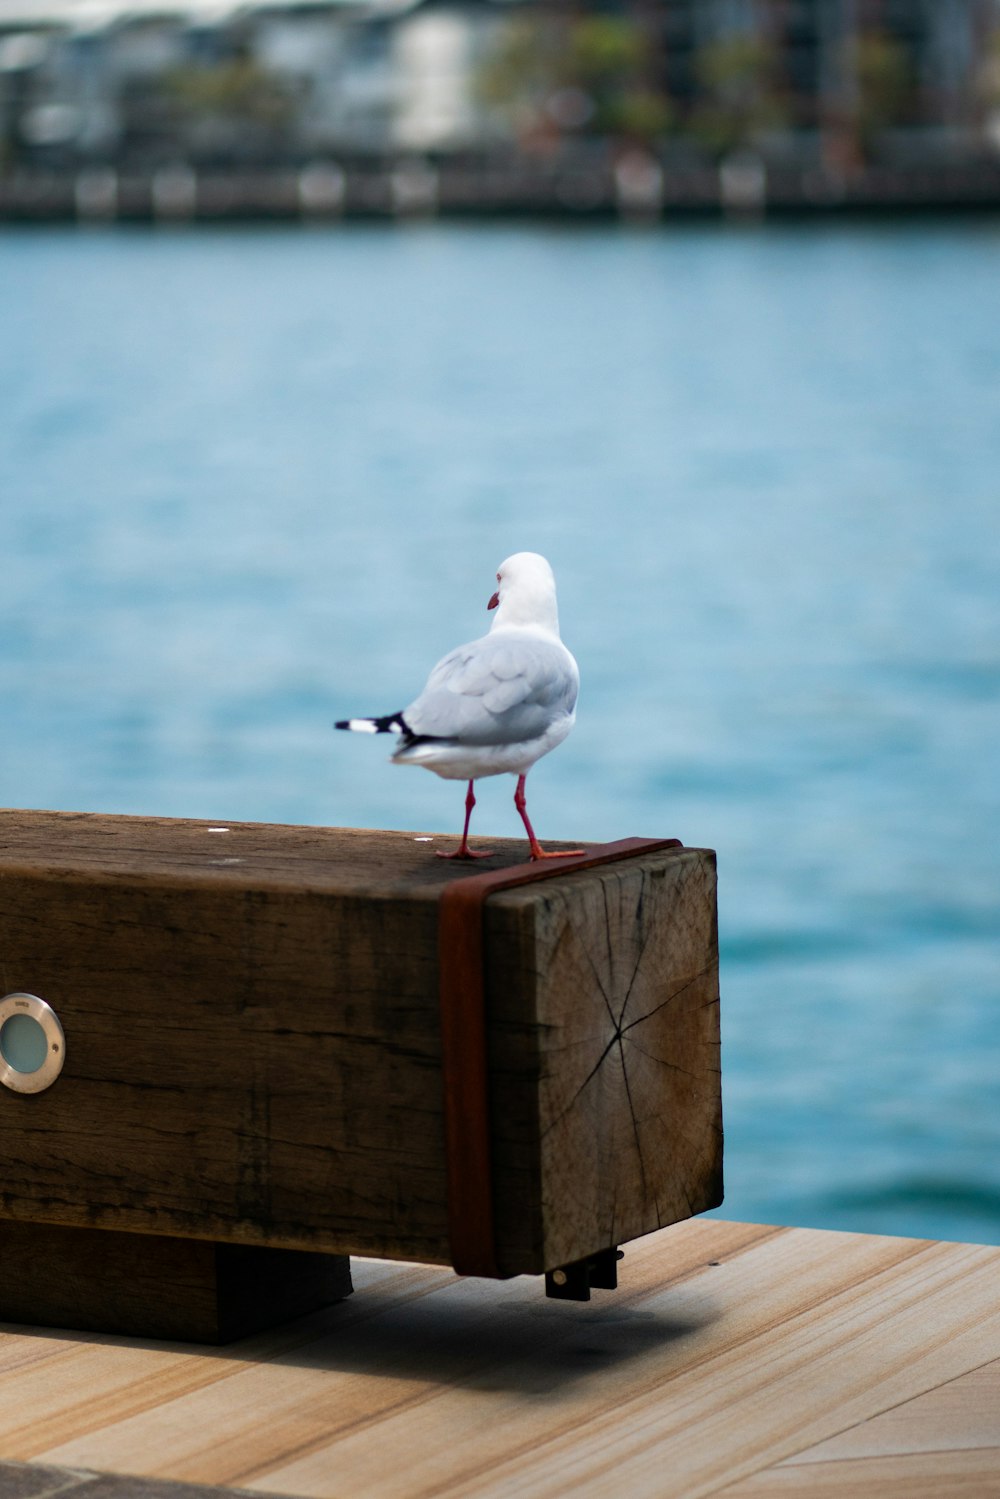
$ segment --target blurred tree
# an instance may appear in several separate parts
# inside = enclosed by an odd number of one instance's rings
[[[765,35],[741,34],[720,38],[703,47],[697,56],[696,71],[702,94],[691,115],[691,130],[715,155],[724,156],[753,144],[755,135],[764,130],[785,127],[791,124],[793,111],[789,100],[782,90],[774,46]]]
[[[628,18],[597,15],[581,18],[573,25],[570,36],[569,65],[581,81],[593,83],[598,89],[612,86],[630,78],[642,67],[645,52],[644,39],[636,24]]]
[[[504,29],[499,45],[483,65],[477,85],[480,97],[505,115],[519,139],[558,139],[566,135],[622,136],[648,142],[666,133],[675,115],[669,98],[652,83],[652,42],[643,27],[631,17],[596,14],[560,18],[549,14],[521,18]]]
[[[188,65],[170,70],[163,78],[164,91],[181,112],[193,115],[221,115],[271,127],[284,127],[291,115],[293,102],[290,91],[282,82],[249,57],[241,56],[221,61],[210,66]]]
[[[876,152],[879,135],[886,129],[915,121],[917,101],[917,81],[913,64],[907,49],[901,42],[882,32],[865,32],[858,37],[855,46],[855,65],[857,80],[857,132],[862,155],[869,161]]]
[[[668,133],[675,121],[675,112],[669,99],[663,93],[640,87],[625,90],[618,99],[609,104],[607,111],[608,123],[615,133],[635,141],[649,143],[660,139]]]
[[[990,35],[984,48],[976,79],[976,94],[988,106],[995,107],[1000,104],[1000,25]]]
[[[986,39],[975,71],[969,103],[982,130],[985,144],[994,152],[1000,153],[1000,25]]]
[[[550,27],[543,19],[519,17],[502,28],[497,45],[480,65],[476,81],[476,91],[484,102],[498,107],[516,120],[520,114],[537,106],[539,98],[550,83],[554,62]]]
[[[208,63],[191,63],[168,70],[159,82],[159,97],[180,142],[186,146],[190,154],[216,154],[228,157],[267,154],[280,151],[293,124],[296,110],[296,93],[285,80],[266,70],[250,56],[239,54]]]

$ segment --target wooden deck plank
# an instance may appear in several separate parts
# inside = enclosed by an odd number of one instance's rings
[[[791,1460],[798,1463],[835,1461],[973,1448],[1000,1448],[1000,1360],[995,1360],[930,1390],[801,1453]]]
[[[664,1329],[639,1358],[570,1398],[556,1391],[547,1402],[525,1399],[519,1383],[502,1399],[485,1384],[445,1400],[434,1413],[405,1411],[380,1423],[380,1435],[394,1450],[407,1453],[408,1494],[503,1499],[513,1493],[533,1496],[681,1496],[694,1499],[803,1447],[979,1361],[1000,1339],[995,1283],[1000,1254],[973,1251],[966,1260],[939,1246],[848,1236],[790,1234],[752,1248],[668,1294],[673,1337]],[[254,1486],[322,1496],[334,1467],[349,1491],[387,1499],[400,1491],[364,1435],[350,1435],[256,1478]],[[655,1325],[668,1300],[654,1289],[637,1307]]]
[[[17,1412],[0,1399],[0,1459],[27,1458],[68,1468],[110,1471],[324,1499],[522,1499],[583,1495],[586,1499],[759,1494],[747,1484],[840,1480],[853,1464],[900,1460],[908,1482],[923,1456],[929,1472],[981,1483],[998,1443],[990,1436],[994,1387],[984,1369],[1000,1360],[999,1249],[694,1220],[629,1245],[619,1293],[597,1293],[589,1304],[545,1301],[534,1278],[500,1283],[461,1280],[440,1269],[356,1262],[357,1294],[344,1305],[216,1354],[181,1346],[20,1332],[0,1336],[0,1393],[18,1391]],[[905,1450],[920,1432],[954,1430],[953,1452]],[[938,1413],[936,1427],[916,1409],[927,1400]],[[954,1419],[970,1400],[977,1415]]]
[[[462,1403],[463,1392],[483,1383],[488,1398],[515,1402],[540,1390],[569,1389],[595,1370],[595,1356],[574,1346],[602,1329],[613,1363],[630,1358],[629,1333],[640,1339],[640,1348],[665,1336],[658,1321],[647,1328],[645,1314],[629,1310],[644,1294],[649,1275],[631,1274],[620,1292],[589,1304],[546,1301],[537,1278],[500,1283],[458,1279],[447,1271],[422,1271],[425,1292],[404,1306],[384,1304],[378,1280],[384,1267],[354,1261],[356,1294],[343,1310],[356,1313],[354,1320],[333,1310],[328,1333],[278,1361],[252,1364],[243,1359],[221,1386],[186,1399],[167,1399],[153,1411],[111,1422],[87,1437],[45,1449],[44,1460],[74,1466],[113,1467],[194,1480],[246,1484],[269,1469],[351,1437],[383,1453],[382,1426],[412,1408],[418,1420],[451,1421],[449,1393]],[[659,1254],[646,1252],[661,1279],[697,1275],[710,1255],[739,1252],[745,1245],[775,1236],[774,1229],[700,1222],[695,1233],[657,1235]],[[260,1408],[268,1410],[267,1429],[261,1429]]]
[[[216,1382],[231,1379],[241,1368],[254,1369],[262,1363],[292,1357],[299,1345],[309,1345],[334,1325],[339,1329],[371,1314],[371,1307],[350,1302],[232,1346],[232,1350],[194,1350],[192,1346],[89,1335],[12,1329],[0,1335],[0,1458],[26,1461],[51,1448],[93,1436],[96,1449],[103,1452],[102,1433],[125,1421],[162,1409],[185,1394],[197,1394]],[[445,1271],[379,1262],[368,1266],[368,1279],[379,1287],[379,1303],[383,1312],[424,1293],[428,1283],[450,1278]]]
[[[818,1463],[780,1464],[724,1489],[725,1499],[862,1499],[862,1495],[880,1499],[997,1499],[1000,1494],[1000,1448],[967,1449],[956,1451],[894,1455]]]

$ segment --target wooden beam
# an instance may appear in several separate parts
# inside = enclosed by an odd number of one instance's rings
[[[36,994],[55,1009],[65,1032],[65,1066],[53,1086],[32,1096],[0,1090],[0,1219],[252,1246],[449,1262],[437,920],[441,892],[464,872],[434,857],[435,838],[396,833],[49,813],[0,812],[0,959],[3,988]],[[493,895],[484,915],[486,1032],[498,1272],[540,1274],[714,1205],[720,1200],[721,1131],[714,854],[707,850],[666,848]],[[514,867],[525,858],[523,841],[499,841],[496,868]]]

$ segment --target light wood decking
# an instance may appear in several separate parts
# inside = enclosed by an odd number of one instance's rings
[[[539,1280],[464,1281],[441,1269],[355,1261],[356,1295],[337,1307],[223,1350],[16,1329],[0,1333],[0,1459],[332,1499],[551,1499],[565,1495],[635,1499],[721,1495],[734,1499],[876,1495],[909,1499],[1000,1496],[1000,1248],[702,1221],[684,1223],[628,1246],[619,1292],[596,1292],[590,1304],[546,1301]]]

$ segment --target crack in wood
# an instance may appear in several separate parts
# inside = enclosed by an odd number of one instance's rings
[[[651,1196],[656,1213],[657,1226],[662,1226],[662,1216],[658,1199],[655,1190],[651,1191],[647,1176],[638,1120],[636,1114],[625,1058],[622,1035],[618,1034],[615,1039],[619,1047],[623,1081],[631,1118],[639,1167],[642,1198],[646,1202]]]
[[[611,1025],[611,1035],[597,1049],[595,1060],[562,1108],[541,1131],[542,1140],[554,1136],[568,1148],[576,1138],[573,1116],[580,1113],[580,1103],[617,1046],[622,1080],[605,1075],[610,1093],[603,1092],[585,1112],[600,1161],[599,1176],[607,1192],[598,1235],[602,1243],[615,1243],[622,1234],[644,1232],[697,1210],[689,1186],[697,1178],[682,1170],[671,1180],[658,1157],[673,1158],[674,1146],[667,1141],[661,1151],[660,1140],[686,1141],[684,1155],[700,1158],[699,1142],[681,1130],[669,1130],[656,1103],[661,1090],[639,1083],[635,1068],[639,1055],[698,1084],[698,1074],[636,1046],[632,1058],[625,1057],[625,1029],[631,1031],[630,1044],[635,1045],[634,1031],[688,991],[696,978],[710,970],[710,964],[692,977],[683,976],[662,1002],[649,1008],[625,1027],[624,1018],[638,991],[652,987],[657,980],[646,981],[655,960],[664,955],[662,922],[651,932],[637,928],[636,917],[641,904],[634,899],[634,889],[619,891],[618,907],[613,910],[606,888],[602,888],[602,914],[606,924],[605,942],[613,916],[619,936],[635,944],[631,971],[616,973],[612,948],[607,948],[611,985],[588,941],[591,927],[580,930],[579,916],[568,933],[565,925],[555,940],[565,953],[568,942],[583,973],[590,974],[595,1001],[598,993]],[[601,1120],[612,1121],[619,1107],[621,1121],[633,1139],[632,1168],[627,1167],[620,1135],[617,1144]],[[622,1223],[622,1187],[628,1184],[630,1209]],[[679,922],[679,941],[689,944],[688,922]],[[654,1105],[648,1119],[640,1119],[640,1103]],[[711,1105],[711,1090],[696,1089],[698,1098]],[[655,1145],[657,1159],[655,1166],[647,1154]],[[573,1050],[588,1042],[574,1039]]]
[[[548,1134],[570,1114],[586,1088],[597,1074],[619,1038],[617,1032],[607,1044],[594,1066],[580,1085],[567,1105],[545,1128],[541,1133],[541,1138],[545,1139]]]
[[[679,1064],[650,1051],[638,1043],[635,1038],[623,1032],[620,1039],[626,1041],[644,1056],[669,1070],[680,1073],[698,1081],[700,1074],[683,1067]]]
[[[604,928],[608,970],[609,984],[613,987],[615,968],[611,934],[612,926],[608,903],[608,879],[602,879],[600,885],[605,917]],[[614,1019],[610,996],[607,996],[608,1009],[610,1018]],[[620,887],[619,889],[619,905],[620,903]]]
[[[560,897],[566,912],[566,926],[577,940],[576,944],[585,957],[608,1012],[609,1019],[615,1024],[614,1013],[610,998],[607,993],[603,982],[585,941],[582,940],[570,917],[570,906],[566,896],[563,893]]]
[[[665,1009],[702,978],[714,971],[715,965],[714,961],[707,965],[684,982],[665,999],[652,1009],[622,1028],[623,1035]]]
[[[648,939],[639,943],[639,950],[616,1023],[617,1029],[621,1031],[623,1019],[636,982],[643,959],[650,944]],[[642,928],[641,914],[643,909],[646,873],[643,869],[641,876],[640,888],[635,911],[635,921],[641,932]]]

